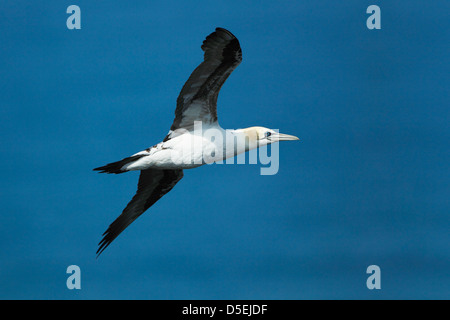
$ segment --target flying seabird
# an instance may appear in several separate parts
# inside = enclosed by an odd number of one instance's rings
[[[118,218],[112,222],[105,232],[97,250],[97,258],[119,234],[150,207],[173,188],[183,176],[183,169],[191,169],[207,163],[218,162],[249,150],[284,140],[299,140],[295,136],[278,133],[274,130],[262,127],[252,127],[234,130],[224,130],[219,125],[217,115],[217,100],[220,89],[230,74],[242,62],[242,51],[238,40],[230,31],[217,27],[215,31],[205,38],[201,47],[204,52],[204,60],[192,73],[182,89],[178,97],[174,120],[170,130],[162,142],[121,160],[93,169],[102,173],[118,174],[134,170],[141,170],[138,183],[137,192]]]

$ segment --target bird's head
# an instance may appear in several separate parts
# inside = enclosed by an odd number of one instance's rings
[[[243,129],[244,133],[248,138],[251,145],[256,143],[258,147],[281,141],[298,140],[300,139],[296,136],[285,134],[280,133],[275,130],[263,127],[251,127],[249,128]]]

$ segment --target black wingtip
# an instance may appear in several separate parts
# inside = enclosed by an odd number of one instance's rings
[[[107,165],[99,167],[93,169],[93,171],[99,171],[99,173],[118,174],[122,173],[127,172],[126,170],[122,170],[122,167],[143,157],[147,155],[145,154],[138,154],[140,155],[136,155],[122,159],[122,160],[107,164]]]
[[[109,244],[103,243],[102,245],[98,244],[101,246],[97,249],[96,254],[96,259],[98,259],[102,252],[106,249]]]
[[[117,174],[121,174],[119,173],[127,172],[120,169],[124,166],[120,166],[120,164],[116,163],[112,163],[101,167],[95,168],[94,167],[93,171],[98,171],[98,173]]]
[[[226,29],[219,27],[217,27],[214,32],[207,36],[203,42],[201,48],[205,53],[205,60],[210,56],[214,56],[222,53],[222,61],[233,62],[240,63],[242,59],[242,51],[238,40],[231,32]]]
[[[112,223],[102,235],[102,239],[98,244],[98,248],[96,252],[98,258],[103,251],[114,241],[121,232],[117,232],[117,226],[120,220],[121,215]]]
[[[99,246],[96,252],[96,259],[98,259],[98,258],[105,249],[111,244],[112,240],[110,241],[105,237],[99,242],[98,246]]]
[[[215,31],[218,32],[224,32],[231,36],[231,37],[235,38],[235,36],[228,30],[224,28],[220,27],[216,27]]]

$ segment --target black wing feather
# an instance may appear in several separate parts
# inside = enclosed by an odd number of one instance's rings
[[[191,129],[195,121],[200,121],[212,123],[217,121],[217,100],[220,89],[228,77],[239,64],[242,60],[242,51],[238,40],[232,33],[225,29],[221,28],[216,28],[215,32],[206,37],[201,47],[204,52],[204,60],[192,73],[182,89],[177,99],[177,107],[175,111],[175,119],[171,127],[171,132],[179,128]]]
[[[164,170],[148,169],[146,170],[142,170],[139,179],[137,192],[118,218],[113,222],[103,234],[103,238],[100,242],[97,252],[97,257],[110,245],[113,240],[135,220],[163,196],[170,191],[183,176],[183,172],[181,169],[177,170]]]

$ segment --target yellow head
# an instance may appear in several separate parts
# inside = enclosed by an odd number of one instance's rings
[[[245,135],[249,142],[250,148],[251,150],[255,147],[259,147],[270,144],[275,142],[284,141],[295,140],[299,140],[299,138],[295,136],[291,135],[285,134],[280,133],[275,130],[263,127],[255,126],[256,127],[251,127],[239,130]]]

